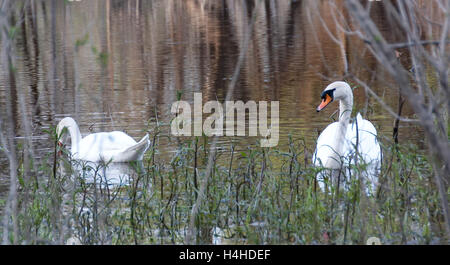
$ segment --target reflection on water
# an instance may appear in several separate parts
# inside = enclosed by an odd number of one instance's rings
[[[23,9],[23,22],[17,38],[17,83],[12,95],[14,101],[15,133],[19,138],[24,136],[23,117],[30,119],[36,159],[50,152],[53,143],[44,131],[66,116],[72,116],[78,123],[83,136],[95,131],[123,130],[138,139],[148,127],[148,120],[157,118],[159,122],[169,123],[173,117],[170,113],[171,104],[176,101],[178,92],[182,92],[182,99],[192,103],[194,92],[202,92],[204,102],[217,99],[224,100],[254,5],[253,1],[204,1],[188,0],[122,1],[109,0],[72,2],[62,1],[33,1]],[[343,57],[348,59],[348,69],[367,83],[392,106],[397,105],[397,95],[389,87],[382,71],[360,41],[337,34],[331,14],[323,16],[323,21],[318,18],[316,11],[326,14],[333,10],[328,1],[314,1],[268,0],[260,7],[246,58],[232,100],[280,101],[280,147],[286,145],[289,133],[295,138],[305,137],[307,146],[312,148],[319,132],[330,122],[330,116],[337,107],[328,109],[319,115],[315,111],[322,90],[331,80],[340,79],[347,69]],[[393,119],[372,99],[368,100],[362,87],[354,90],[356,108],[375,124],[381,134],[390,137]],[[421,136],[418,130],[400,130],[400,138],[419,140]],[[175,144],[163,138],[158,144],[163,153],[172,150]],[[330,38],[322,23],[326,24],[331,32],[347,46],[342,49]],[[6,101],[3,72],[0,81],[0,106]],[[381,24],[388,23],[382,18],[386,15],[374,7],[373,14]],[[1,153],[0,161],[2,178],[7,174],[6,160]],[[26,116],[22,112],[18,102],[20,97],[24,97]],[[254,142],[253,138],[237,138],[242,145]],[[381,25],[388,37],[393,34],[388,27]],[[221,145],[227,145],[230,139],[221,137]],[[404,115],[412,114],[409,109],[404,109]],[[339,1],[336,8],[343,9]]]
[[[95,184],[100,185],[103,187],[110,186],[115,188],[116,187],[124,185],[129,185],[133,178],[141,174],[145,174],[143,164],[141,160],[137,162],[127,163],[109,163],[106,165],[101,163],[85,162],[74,162],[72,170],[76,170],[80,176],[84,179],[86,183],[91,184]]]

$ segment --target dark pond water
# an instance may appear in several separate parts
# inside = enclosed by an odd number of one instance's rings
[[[173,116],[170,112],[171,104],[177,100],[177,91],[182,92],[182,99],[192,102],[194,92],[202,92],[204,101],[217,99],[224,100],[235,68],[254,5],[249,1],[196,1],[192,0],[142,1],[84,1],[77,2],[53,1],[35,1],[23,9],[23,23],[19,27],[15,49],[17,75],[16,85],[12,94],[16,136],[20,141],[24,135],[24,116],[31,124],[36,159],[51,151],[52,142],[44,131],[66,116],[72,116],[78,123],[82,133],[116,130],[124,130],[138,140],[149,127],[148,121],[157,118],[159,122],[169,123]],[[361,41],[338,32],[330,12],[335,8],[343,10],[341,2],[333,6],[327,1],[263,1],[258,11],[248,49],[233,96],[233,100],[280,101],[280,147],[286,146],[290,134],[295,138],[305,137],[308,147],[313,148],[319,131],[331,122],[330,116],[337,108],[337,104],[318,114],[315,109],[320,102],[320,94],[327,84],[342,77],[345,73],[344,57],[348,62],[349,71],[364,81],[395,110],[397,105],[397,92],[392,88],[382,69]],[[375,124],[381,136],[391,137],[393,118],[373,99],[368,99],[363,88],[359,87],[355,89],[355,108]],[[399,137],[408,141],[420,141],[423,137],[419,129],[403,123]],[[383,14],[375,5],[372,13],[389,39],[396,39]],[[0,156],[0,183],[7,184],[8,164],[3,152]],[[158,145],[162,154],[171,152],[176,144],[162,138]],[[0,102],[2,119],[7,92],[3,80],[0,84]],[[254,142],[254,138],[240,137],[236,139],[241,147]],[[229,138],[220,138],[219,145],[229,145]],[[403,114],[411,116],[411,111],[407,107]],[[336,44],[336,39],[343,43],[342,47]],[[330,38],[329,33],[333,34],[335,39]]]

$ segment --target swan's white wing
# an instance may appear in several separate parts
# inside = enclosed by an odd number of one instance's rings
[[[83,138],[80,142],[79,154],[77,158],[81,159],[95,162],[100,160],[104,157],[106,161],[110,155],[104,156],[107,154],[109,154],[123,150],[137,144],[135,140],[126,134],[118,131],[112,132],[103,132],[91,134]]]
[[[355,152],[356,142],[358,139],[358,151],[363,158],[364,158],[365,162],[377,161],[381,161],[381,149],[377,137],[377,132],[375,128],[371,122],[362,118],[360,114],[358,113],[355,121],[351,124],[349,124],[346,135],[346,140],[345,150],[348,150],[343,154],[347,154],[350,152]]]
[[[117,151],[114,150],[106,152],[103,154],[106,159],[105,160],[113,159],[114,162],[120,162],[135,161],[142,160],[145,152],[148,148],[150,144],[149,137],[147,133],[139,142],[127,148]]]
[[[347,127],[346,140],[344,147],[344,155],[348,162],[355,163],[356,155],[356,146],[358,149],[358,162],[366,164],[367,168],[365,172],[363,172],[365,177],[369,178],[373,185],[376,185],[378,181],[378,175],[381,168],[382,152],[377,137],[377,131],[371,122],[363,119],[359,113],[358,113],[354,122]],[[357,146],[357,140],[359,144]]]

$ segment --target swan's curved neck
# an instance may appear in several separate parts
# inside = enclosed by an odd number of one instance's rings
[[[338,129],[335,140],[338,145],[337,148],[339,153],[341,154],[342,150],[342,148],[345,138],[346,133],[350,119],[353,106],[353,94],[350,87],[349,86],[344,90],[345,92],[345,96],[341,99],[340,100],[339,109],[340,107],[339,118],[339,124]]]
[[[342,100],[340,100],[340,104],[339,123],[343,125],[345,125],[346,128],[349,123],[351,114],[353,106],[353,98],[351,94],[348,97]]]
[[[71,151],[72,155],[78,154],[79,152],[79,147],[81,140],[81,134],[78,126],[75,121],[71,118],[64,118],[60,123],[58,127],[58,131],[59,135],[61,133],[63,128],[66,127],[69,133],[71,140]]]
[[[73,154],[77,154],[79,153],[79,149],[81,138],[81,134],[78,126],[75,123],[75,126],[69,128],[69,131],[71,139],[71,153]]]

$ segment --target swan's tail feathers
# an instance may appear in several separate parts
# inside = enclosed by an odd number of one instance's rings
[[[121,156],[121,160],[128,161],[138,161],[143,159],[144,154],[147,150],[150,145],[149,135],[147,133],[137,144],[130,147],[121,152],[120,158]]]
[[[353,120],[352,124],[352,128],[355,128],[359,130],[363,125],[363,120],[362,115],[358,112],[355,119]]]
[[[358,121],[359,122],[363,120],[362,115],[358,112],[356,116]]]
[[[150,143],[149,136],[147,133],[138,143],[138,144],[142,142],[148,142],[149,145]]]

